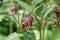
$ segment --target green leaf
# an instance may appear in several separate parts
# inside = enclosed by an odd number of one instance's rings
[[[0,40],[5,40],[7,36],[0,33]]]
[[[44,31],[44,40],[52,40],[52,31],[50,31],[46,29]]]
[[[36,13],[36,15],[41,17],[42,13],[43,7],[44,4],[41,4],[41,5],[35,8],[34,10]]]
[[[4,17],[4,15],[0,15],[0,23]]]
[[[41,2],[42,1],[44,0],[33,0],[32,3],[33,6],[35,6]]]
[[[15,32],[15,33],[10,34],[6,39],[7,40],[20,40],[20,37],[24,36],[23,35]]]
[[[39,40],[40,38],[39,39],[40,35],[39,37],[40,34],[38,30],[33,30],[34,33],[36,37],[36,40]]]
[[[60,0],[54,0],[54,1],[59,7],[60,9],[60,1],[59,3]]]
[[[58,28],[57,27],[54,31],[54,40],[60,40],[60,29]]]
[[[45,12],[43,17],[44,19],[48,17],[49,17],[49,16],[51,13],[53,9],[54,8],[49,7],[51,8],[48,8]],[[52,14],[53,14],[53,13],[52,12]]]
[[[23,35],[23,40],[36,40],[34,32],[31,30],[26,30],[28,31],[23,31],[24,37]]]
[[[31,10],[30,4],[29,6],[26,2],[18,1],[16,1],[20,4],[21,7],[27,10]]]

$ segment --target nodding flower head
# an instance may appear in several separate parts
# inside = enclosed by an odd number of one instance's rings
[[[17,11],[17,5],[15,4],[13,4],[10,9],[11,11],[11,13],[16,13]]]
[[[22,27],[23,29],[27,29],[27,26],[30,26],[28,25],[32,26],[32,22],[33,20],[32,16],[29,16],[26,18],[25,19],[22,23]]]
[[[29,25],[32,26],[33,17],[32,16],[28,16],[29,20]]]
[[[57,17],[59,17],[60,15],[60,10],[57,9],[54,11]]]

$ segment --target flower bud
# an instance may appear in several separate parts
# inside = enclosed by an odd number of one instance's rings
[[[60,10],[57,9],[54,11],[57,17],[59,17],[60,15]]]
[[[25,30],[27,29],[26,25],[22,24],[22,29]]]
[[[43,25],[46,26],[47,22],[48,21],[43,21]]]
[[[22,27],[25,31],[27,28],[29,19],[27,17],[22,23]]]
[[[54,25],[57,26],[58,25],[58,21],[56,20],[54,20]]]
[[[17,5],[15,4],[13,4],[10,9],[11,13],[16,13],[17,11]]]
[[[22,24],[22,28],[26,30],[27,29],[27,25],[28,26],[32,27],[32,20],[33,20],[32,16],[28,16],[23,22]]]
[[[31,28],[32,26],[33,17],[32,16],[28,16],[29,20],[29,24]]]

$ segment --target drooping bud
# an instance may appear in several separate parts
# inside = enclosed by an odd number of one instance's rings
[[[43,25],[46,26],[47,22],[48,21],[43,21]]]
[[[56,20],[54,20],[54,25],[57,26],[58,25],[58,21]]]
[[[27,29],[26,25],[22,24],[22,29],[25,30]]]
[[[10,9],[11,13],[15,14],[17,12],[17,8],[18,9],[16,4],[13,4]]]
[[[57,9],[54,11],[57,17],[59,17],[60,15],[60,10]]]
[[[32,16],[27,16],[27,18],[23,21],[22,26],[22,27],[25,31],[27,29],[27,25],[28,26],[32,27],[32,22],[33,20]]]
[[[29,19],[27,17],[22,23],[22,27],[25,31],[27,28]]]
[[[29,24],[31,28],[32,26],[33,17],[32,16],[28,16],[29,20]]]

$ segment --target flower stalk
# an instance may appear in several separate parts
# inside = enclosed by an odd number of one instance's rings
[[[10,19],[10,23],[9,32],[10,35],[13,31],[13,26],[11,25],[13,25]]]

